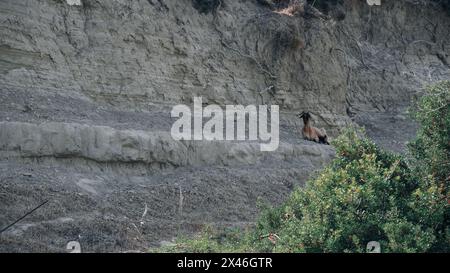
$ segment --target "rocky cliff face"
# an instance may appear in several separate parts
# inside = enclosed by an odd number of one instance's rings
[[[115,251],[140,250],[180,233],[196,231],[205,223],[223,226],[245,225],[255,220],[257,198],[278,204],[295,185],[301,185],[312,172],[331,160],[333,148],[299,140],[300,121],[294,115],[302,111],[312,111],[316,123],[335,135],[343,125],[353,122],[366,126],[369,134],[382,145],[400,152],[405,141],[414,134],[414,126],[404,114],[404,109],[424,84],[450,77],[450,18],[440,6],[418,4],[413,1],[383,1],[382,6],[369,6],[363,1],[346,1],[325,19],[303,14],[292,16],[281,14],[259,1],[213,1],[216,5],[199,6],[199,1],[151,0],[77,1],[53,0],[1,0],[0,5],[0,200],[0,227],[5,226],[46,199],[49,203],[1,235],[0,251],[64,251],[67,241],[78,240],[85,251]],[[205,104],[279,104],[281,110],[280,147],[275,153],[261,153],[257,145],[245,142],[175,142],[168,135],[173,121],[170,117],[171,106],[181,103],[191,104],[194,96],[202,96]]]

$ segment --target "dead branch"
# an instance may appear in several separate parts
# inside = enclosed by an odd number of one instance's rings
[[[220,1],[219,4],[218,8],[216,9],[215,14],[213,21],[213,26],[215,30],[219,35],[219,40],[222,45],[223,46],[228,49],[241,56],[249,59],[253,61],[262,72],[266,74],[271,78],[273,79],[277,78],[276,76],[272,74],[269,70],[265,69],[261,63],[254,57],[248,54],[243,53],[239,50],[235,48],[234,48],[226,43],[223,38],[223,34],[219,29],[217,25],[217,14],[220,9],[222,6],[222,1]]]
[[[264,68],[262,64],[254,57],[248,54],[243,53],[237,49],[229,45],[225,42],[224,42],[222,38],[220,38],[220,41],[223,46],[228,49],[243,57],[247,58],[253,61],[261,71],[269,76],[270,78],[274,79],[278,78],[276,76],[271,73],[271,72]]]

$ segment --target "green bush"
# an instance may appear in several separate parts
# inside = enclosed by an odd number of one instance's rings
[[[336,159],[316,177],[307,182],[306,187],[296,189],[282,206],[274,208],[264,208],[255,228],[249,231],[231,232],[220,235],[220,239],[210,230],[193,239],[179,241],[177,247],[171,251],[206,252],[365,252],[368,241],[378,241],[381,245],[382,252],[450,252],[450,241],[448,192],[450,141],[450,82],[443,82],[427,89],[424,96],[420,98],[412,109],[413,115],[421,125],[417,137],[410,145],[410,156],[397,155],[380,149],[359,130],[352,128],[345,130],[333,143],[336,149]]]
[[[416,139],[409,144],[410,157],[412,157],[410,164],[412,171],[420,176],[422,181],[421,187],[414,194],[422,198],[428,198],[439,204],[443,202],[447,203],[446,209],[442,211],[438,208],[431,210],[423,206],[418,208],[418,215],[423,219],[427,219],[428,226],[438,231],[438,237],[437,241],[443,245],[436,246],[436,251],[443,249],[450,250],[449,233],[450,220],[449,199],[450,165],[450,81],[444,81],[425,89],[425,93],[417,100],[411,110],[413,116],[421,125],[418,131]],[[444,221],[442,222],[438,219],[443,212]],[[433,196],[430,192],[438,192],[437,196]]]
[[[384,252],[410,252],[443,251],[442,247],[448,244],[447,238],[438,227],[444,227],[446,204],[445,196],[439,190],[433,177],[420,177],[412,172],[402,157],[381,150],[373,143],[354,130],[347,130],[334,142],[337,152],[337,157],[329,167],[325,168],[317,178],[307,183],[306,187],[295,191],[282,207],[274,209],[261,218],[257,226],[257,233],[276,233],[280,239],[269,249],[278,252],[365,252],[368,241],[379,241]]]
[[[445,81],[427,88],[424,95],[419,98],[412,110],[413,116],[421,125],[416,140],[410,143],[409,149],[415,160],[414,163],[415,167],[419,169],[421,173],[426,173],[431,174],[443,184],[450,175],[450,107],[450,81]]]

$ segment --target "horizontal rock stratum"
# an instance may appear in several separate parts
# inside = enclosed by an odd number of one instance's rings
[[[306,156],[313,162],[323,163],[328,162],[333,155],[332,146],[301,144],[280,143],[278,150],[273,153],[261,152],[258,143],[221,141],[176,141],[171,138],[170,133],[161,131],[151,132],[135,130],[118,130],[105,126],[94,126],[72,123],[58,123],[54,122],[37,124],[18,122],[0,122],[0,150],[14,152],[18,155],[24,157],[78,157],[93,160],[97,162],[140,162],[150,164],[165,164],[177,167],[190,166],[224,165],[231,166],[241,164],[255,164],[269,158],[273,160],[289,161],[302,156]]]

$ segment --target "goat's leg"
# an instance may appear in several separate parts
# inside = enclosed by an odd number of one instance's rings
[[[327,139],[327,136],[321,136],[323,137],[319,137],[319,143],[329,145],[329,143]]]

